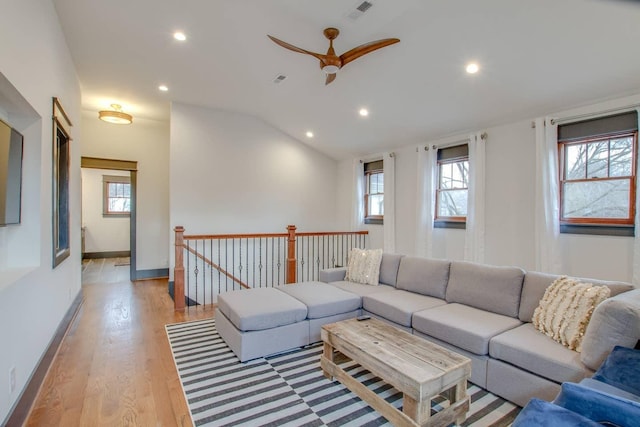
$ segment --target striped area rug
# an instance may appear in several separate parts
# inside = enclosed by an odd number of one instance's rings
[[[217,333],[214,319],[165,325],[174,359],[195,426],[383,426],[390,425],[386,420],[337,381],[331,382],[323,376],[319,362],[322,351],[322,344],[316,344],[289,352],[241,363]],[[471,397],[471,407],[463,426],[508,426],[518,414],[520,408],[470,383],[467,391]],[[346,368],[363,383],[396,407],[401,408],[402,394],[355,363],[350,363]],[[436,412],[448,405],[448,400],[435,401],[432,411]]]

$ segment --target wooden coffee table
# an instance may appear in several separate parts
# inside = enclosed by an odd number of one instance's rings
[[[352,319],[322,326],[321,334],[324,346],[321,364],[325,377],[338,380],[396,426],[445,426],[455,422],[459,424],[465,420],[469,405],[469,398],[467,394],[467,380],[472,372],[470,359],[373,318],[361,321]],[[354,361],[403,393],[403,412],[398,410],[345,371],[340,365],[345,359]],[[431,417],[431,399],[443,393],[450,401],[451,405]]]

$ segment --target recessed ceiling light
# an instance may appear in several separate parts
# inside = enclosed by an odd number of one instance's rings
[[[479,71],[479,67],[477,63],[470,63],[466,65],[466,72],[470,74],[474,74],[478,72]]]
[[[167,86],[165,85],[161,85],[157,88],[161,91],[165,92],[169,90]]]
[[[312,131],[308,131],[307,130],[306,135],[308,138],[313,138],[314,135]]]
[[[181,41],[185,41],[186,39],[186,35],[182,32],[175,32],[173,35],[173,37],[177,40]]]
[[[369,115],[369,111],[365,108],[361,108],[359,111],[359,115],[365,117]]]

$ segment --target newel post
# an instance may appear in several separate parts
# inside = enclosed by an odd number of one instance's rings
[[[184,262],[183,258],[184,248],[184,227],[180,226],[176,226],[174,229],[175,233],[175,256],[174,279],[174,311],[184,311],[185,307],[184,286]]]
[[[294,225],[288,225],[287,228],[288,233],[287,256],[287,261],[286,280],[286,284],[295,283],[296,279],[296,256],[295,252],[296,240],[296,234],[295,236],[296,226]]]

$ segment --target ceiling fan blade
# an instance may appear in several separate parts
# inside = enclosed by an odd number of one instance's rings
[[[295,52],[301,53],[313,56],[320,60],[320,61],[324,61],[325,55],[309,51],[303,49],[290,44],[276,38],[270,35],[267,35],[273,42],[287,49],[291,50]]]
[[[388,38],[390,39],[385,39],[369,42],[354,48],[346,52],[340,56],[341,61],[343,66],[353,61],[366,54],[381,48],[400,42],[400,40],[396,38]]]
[[[334,81],[336,77],[336,73],[332,73],[334,74],[327,74],[325,85],[327,85]]]

